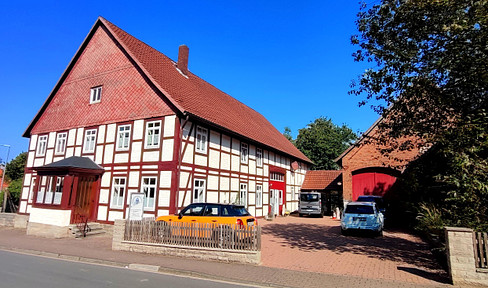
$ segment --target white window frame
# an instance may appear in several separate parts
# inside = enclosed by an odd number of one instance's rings
[[[63,188],[64,184],[64,177],[56,177],[56,183],[55,188],[53,201],[53,205],[59,205],[61,204]]]
[[[122,209],[124,206],[125,197],[127,193],[126,188],[127,181],[126,177],[114,177],[112,182],[112,186],[111,201],[110,207],[116,209]],[[116,201],[113,200],[115,199]]]
[[[152,148],[159,148],[160,144],[161,130],[162,122],[163,121],[160,120],[156,121],[150,121],[146,123],[146,131],[145,148],[151,149]]]
[[[249,148],[247,143],[245,143],[241,142],[241,163],[248,164],[249,154]]]
[[[92,153],[95,151],[96,143],[97,129],[89,129],[85,131],[84,143],[83,148],[83,152],[86,153]]]
[[[144,210],[147,211],[154,211],[155,209],[155,205],[157,189],[157,177],[153,176],[149,176],[145,177],[142,177],[141,182],[141,192],[145,194],[144,201]],[[148,181],[147,185],[145,182],[146,178]],[[150,180],[154,180],[154,183],[150,183],[153,182]],[[151,198],[152,200],[152,205],[148,205],[151,204]],[[152,191],[154,193],[151,193],[151,189]]]
[[[98,103],[101,102],[102,86],[98,86],[90,89],[90,104]]]
[[[47,147],[48,135],[42,135],[38,137],[37,155],[35,156],[44,156],[46,153]]]
[[[270,180],[275,181],[284,182],[284,175],[280,173],[276,172],[270,172]]]
[[[257,167],[262,167],[263,165],[263,152],[261,148],[256,148],[256,163]]]
[[[247,183],[240,183],[239,198],[239,204],[245,206],[246,208],[248,203],[247,199],[248,191],[248,187]]]
[[[195,178],[193,182],[194,183],[193,188],[193,196],[192,194],[193,203],[201,203],[205,202],[206,186],[206,179]]]
[[[208,143],[208,129],[205,128],[200,126],[196,126],[195,146],[195,151],[199,153],[203,153],[205,154],[207,153]]]
[[[65,153],[67,141],[67,132],[63,132],[57,134],[55,150],[55,154],[57,155],[61,155]]]
[[[261,184],[257,184],[259,185],[256,185],[256,207],[258,208],[262,207],[263,191],[263,186]]]
[[[131,129],[131,125],[129,124],[125,124],[127,125],[119,125],[117,129],[117,140],[116,151],[125,151],[129,150],[130,146]]]

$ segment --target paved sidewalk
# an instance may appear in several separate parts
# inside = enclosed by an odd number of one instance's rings
[[[253,265],[204,261],[191,259],[117,251],[111,251],[111,238],[104,236],[89,237],[84,239],[50,239],[24,235],[26,230],[0,227],[0,249],[64,259],[125,267],[134,267],[133,263],[159,266],[159,271],[175,274],[192,276],[265,286],[278,287],[359,287],[363,288],[374,287],[424,287],[428,288],[437,287],[453,287],[445,284],[433,283],[426,285],[382,279],[370,279],[361,277],[311,272],[298,271]]]

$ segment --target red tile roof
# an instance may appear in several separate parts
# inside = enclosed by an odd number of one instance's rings
[[[168,99],[180,112],[202,121],[208,122],[223,129],[282,152],[308,163],[313,163],[277,130],[264,116],[203,80],[189,71],[185,76],[176,67],[176,62],[172,60],[160,52],[132,36],[100,16],[90,33],[101,25],[105,26],[115,39],[129,55],[149,79]],[[28,135],[32,124],[23,135]],[[41,107],[40,113],[44,110]]]
[[[340,177],[343,171],[337,170],[315,170],[313,171],[311,170],[306,173],[304,181],[301,188],[303,190],[323,190],[327,188],[336,188],[341,185],[337,182],[342,181]]]

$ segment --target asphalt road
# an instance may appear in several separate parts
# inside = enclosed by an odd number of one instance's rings
[[[117,287],[126,288],[143,287],[155,287],[159,288],[176,287],[183,287],[187,288],[196,287],[210,287],[214,288],[233,287],[256,287],[254,286],[246,286],[224,282],[214,281],[195,278],[131,270],[126,268],[122,268],[68,261],[15,253],[0,250],[0,288],[9,288],[13,287],[20,288],[26,287],[45,288],[67,287],[71,288],[106,287]]]

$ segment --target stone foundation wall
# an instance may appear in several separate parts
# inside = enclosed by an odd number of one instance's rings
[[[25,229],[27,226],[28,221],[29,217],[28,215],[23,215],[12,213],[0,213],[0,227],[9,227]]]
[[[196,248],[180,246],[174,246],[161,244],[143,243],[124,241],[125,220],[115,220],[113,231],[113,236],[112,249],[114,250],[129,251],[143,253],[161,254],[173,256],[195,258],[205,260],[214,260],[228,262],[234,262],[255,264],[259,264],[261,260],[261,252],[239,251],[233,251],[205,248]]]
[[[28,235],[39,236],[49,238],[62,238],[69,237],[70,235],[69,227],[65,226],[58,226],[46,224],[37,223],[33,222],[29,222],[27,226],[27,230],[26,234]]]
[[[445,228],[446,238],[446,244],[449,268],[450,275],[454,285],[488,285],[488,269],[477,269],[476,267],[474,255],[473,234],[473,230],[468,228],[448,227]]]

